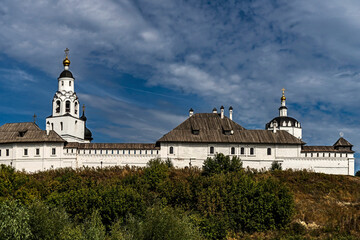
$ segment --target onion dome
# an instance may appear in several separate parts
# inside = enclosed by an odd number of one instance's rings
[[[91,131],[86,127],[85,128],[84,139],[87,140],[92,141],[93,140]]]
[[[66,57],[63,61],[64,68],[66,66],[68,66],[70,65],[70,59],[69,61],[68,56],[66,56]]]

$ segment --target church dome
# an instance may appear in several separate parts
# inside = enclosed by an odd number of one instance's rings
[[[68,70],[64,70],[60,75],[59,78],[64,78],[65,77],[69,78],[73,78],[73,77],[72,73]]]
[[[85,126],[85,130],[84,139],[87,140],[91,141],[93,138],[92,139],[92,134],[90,130],[86,127]]]
[[[291,117],[285,116],[280,116],[273,119],[269,122],[266,125],[266,129],[273,127],[273,126],[276,121],[278,128],[279,126],[286,127],[294,127],[301,128],[300,122],[299,122],[295,119]]]

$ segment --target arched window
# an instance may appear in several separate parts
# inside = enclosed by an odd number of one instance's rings
[[[64,81],[62,81],[62,86],[64,86]]]
[[[61,131],[64,130],[64,126],[63,122],[60,122],[60,129]]]
[[[66,101],[66,112],[69,113],[70,111],[70,101]]]
[[[54,130],[54,126],[52,122],[51,125],[51,130]]]
[[[267,155],[271,155],[271,148],[267,148]]]
[[[254,155],[254,148],[250,148],[250,155]]]
[[[241,147],[241,155],[244,155],[245,153],[245,151],[244,147]]]
[[[56,113],[60,113],[60,100],[57,100],[56,103]]]
[[[235,147],[231,147],[231,154],[234,155],[235,153]]]
[[[69,86],[71,86],[71,81],[69,81]]]
[[[210,154],[214,154],[214,147],[212,145],[210,148]]]
[[[75,102],[75,108],[74,109],[76,115],[78,112],[78,104],[79,103]]]
[[[169,150],[169,153],[172,154],[174,153],[174,150],[172,146],[171,146]]]

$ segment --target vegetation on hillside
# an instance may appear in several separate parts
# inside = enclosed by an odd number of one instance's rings
[[[0,166],[0,239],[176,239],[273,239],[334,238],[355,239],[359,237],[360,209],[360,178],[356,177],[328,175],[302,171],[269,171],[257,171],[243,168],[240,159],[217,154],[213,159],[205,160],[203,170],[197,168],[175,169],[169,161],[151,160],[145,168],[127,167],[64,169],[52,170],[30,174],[16,171],[12,168],[4,165]]]

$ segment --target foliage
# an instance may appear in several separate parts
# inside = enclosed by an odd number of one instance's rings
[[[356,176],[360,177],[360,171],[357,171],[355,175]]]
[[[277,161],[273,161],[271,165],[271,171],[280,170],[282,170],[282,166],[281,163],[280,163]]]
[[[30,216],[26,208],[17,201],[8,200],[1,203],[0,206],[0,239],[7,240],[7,239],[11,240],[24,239],[31,239],[32,234],[31,229],[29,222],[30,220]]]
[[[197,229],[190,221],[188,217],[173,209],[169,207],[154,206],[148,209],[146,212],[144,219],[138,219],[131,217],[129,218],[128,223],[125,228],[125,239],[142,240],[153,240],[164,239],[181,240],[185,239],[190,240],[200,239],[200,234]]]
[[[208,176],[209,175],[223,173],[239,171],[242,167],[242,163],[239,157],[235,156],[233,156],[231,160],[229,156],[225,156],[225,155],[221,153],[217,153],[213,158],[208,157],[204,162],[203,167],[203,174]]]
[[[0,239],[128,239],[159,237],[163,236],[173,238],[174,232],[191,240],[193,236],[206,239],[261,239],[268,235],[267,239],[291,239],[318,238],[322,234],[329,239],[333,236],[352,236],[359,237],[360,227],[360,216],[357,209],[360,198],[359,184],[360,179],[356,177],[329,175],[305,171],[265,171],[241,170],[241,162],[238,158],[233,164],[229,157],[218,155],[212,161],[208,161],[204,170],[195,167],[182,169],[171,167],[168,162],[158,159],[152,160],[145,168],[128,167],[60,169],[28,174],[6,166],[0,166],[0,229]],[[299,219],[306,224],[315,223],[322,227],[312,232],[307,228],[295,223]]]

